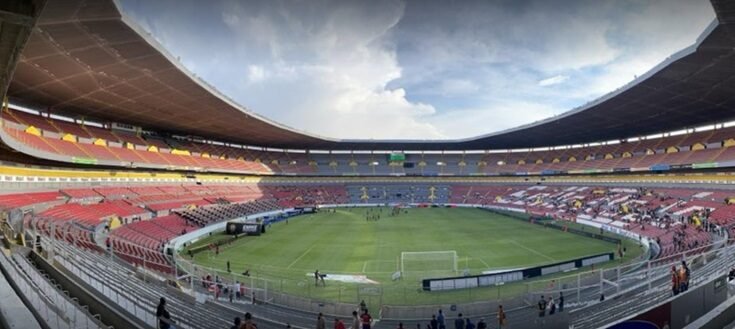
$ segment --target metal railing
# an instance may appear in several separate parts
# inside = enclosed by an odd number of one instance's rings
[[[31,305],[43,322],[51,328],[84,328],[88,329],[95,328],[110,328],[101,322],[99,316],[90,314],[85,306],[79,305],[77,301],[52,283],[49,278],[41,275],[22,255],[15,253],[11,256],[14,260],[9,259],[4,253],[0,257],[0,264],[6,271],[13,282]]]

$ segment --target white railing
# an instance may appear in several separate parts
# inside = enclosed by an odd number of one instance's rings
[[[54,286],[44,277],[24,258],[18,255],[13,256],[17,262],[17,267],[3,253],[0,257],[0,263],[6,270],[10,279],[14,282],[20,291],[26,298],[43,322],[51,328],[67,329],[78,328],[109,328],[100,321],[98,316],[91,315],[86,309]]]

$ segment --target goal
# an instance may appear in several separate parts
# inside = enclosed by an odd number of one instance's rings
[[[436,251],[414,252],[401,252],[400,260],[401,272],[405,274],[406,273],[437,272],[452,273],[456,273],[458,268],[457,264],[458,260],[456,251]]]

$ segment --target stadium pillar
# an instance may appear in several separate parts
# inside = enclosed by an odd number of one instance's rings
[[[581,297],[581,274],[577,274],[577,302],[579,302]]]
[[[601,295],[604,294],[604,274],[602,269],[599,270],[600,276],[599,280],[600,284],[600,293]]]

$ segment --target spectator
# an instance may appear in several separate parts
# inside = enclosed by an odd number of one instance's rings
[[[544,317],[545,315],[547,304],[546,300],[545,299],[542,295],[538,303],[539,318],[540,317]]]
[[[157,307],[156,316],[158,320],[160,329],[175,329],[174,323],[171,319],[170,313],[166,309],[166,299],[162,296]]]
[[[403,324],[402,322],[399,322],[397,328],[398,329],[404,329]],[[418,324],[418,329],[420,329],[420,324]]]
[[[432,318],[430,322],[430,328],[433,329],[438,329],[438,320],[436,319],[436,315],[432,315]]]
[[[560,295],[558,299],[558,310],[560,313],[563,312],[564,304],[564,299],[563,292],[560,292]]]
[[[680,286],[679,277],[678,272],[677,274],[676,266],[672,266],[671,272],[672,282],[672,291],[674,296],[678,295]]]
[[[365,309],[362,316],[361,317],[362,329],[371,329],[372,319],[367,309]]]
[[[454,324],[454,329],[465,329],[465,321],[464,321],[462,313],[459,313],[457,318],[455,319]]]
[[[318,315],[316,327],[316,329],[326,329],[326,325],[325,320],[322,313],[320,312]]]
[[[502,305],[498,305],[498,312],[497,316],[498,322],[498,328],[502,329],[502,328],[506,326],[507,318]],[[478,323],[478,329],[481,329],[479,325]],[[481,323],[484,323],[483,319],[482,321],[481,319]]]
[[[548,301],[549,315],[551,315],[555,314],[556,310],[556,305],[552,297],[553,296],[550,296]]]
[[[473,323],[472,322],[470,318],[468,317],[466,320],[465,329],[475,329],[475,324]]]
[[[602,302],[606,299],[605,298],[604,294],[601,294],[600,297],[599,301]]]
[[[240,317],[235,317],[234,320],[234,325],[229,329],[240,329],[241,324],[241,320]]]
[[[361,327],[361,322],[358,316],[357,310],[352,312],[353,318],[351,329],[360,329]]]
[[[439,327],[439,329],[446,329],[445,319],[442,309],[439,309],[438,312],[437,320]]]
[[[364,300],[361,300],[360,305],[359,303],[359,308],[360,312],[364,312],[367,308],[366,304]]]
[[[478,322],[477,325],[477,329],[487,329],[487,324],[484,319],[485,318],[481,318]]]
[[[690,270],[687,265],[685,260],[682,260],[682,267],[685,277],[685,283],[684,287],[685,287],[684,291],[687,291],[689,287],[690,279]]]
[[[334,328],[335,329],[346,329],[343,321],[337,318],[335,318],[334,321],[335,321]]]
[[[257,329],[257,325],[253,322],[252,315],[251,313],[247,312],[246,312],[244,316],[244,322],[241,326],[240,329]]]

